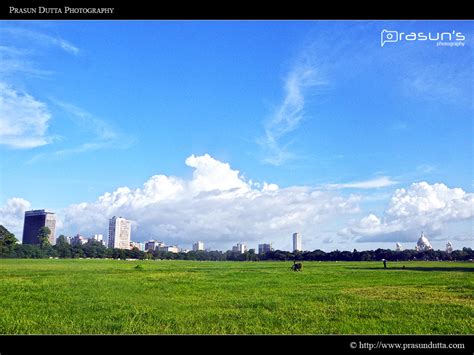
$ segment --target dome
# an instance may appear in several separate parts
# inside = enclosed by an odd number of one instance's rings
[[[418,241],[416,246],[416,250],[421,251],[425,251],[433,249],[430,242],[424,234],[423,231]]]
[[[453,251],[453,247],[452,243],[448,241],[446,245],[446,251],[447,253],[451,253]]]

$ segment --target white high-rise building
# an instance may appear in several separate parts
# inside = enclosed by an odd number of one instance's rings
[[[247,251],[247,247],[246,244],[242,243],[237,243],[236,245],[232,247],[232,251],[235,252],[242,254],[243,254]]]
[[[104,245],[105,245],[105,241],[103,239],[103,235],[101,234],[95,234],[88,239],[91,240],[99,242]]]
[[[397,242],[396,245],[396,251],[402,251],[403,249],[403,247],[401,243]]]
[[[131,229],[131,222],[121,217],[117,217],[113,216],[109,221],[109,237],[108,244],[109,248],[130,249]]]
[[[302,247],[301,236],[299,233],[293,233],[293,251],[302,251]]]
[[[193,251],[203,251],[204,249],[204,243],[201,241],[197,241],[197,242],[193,244]]]

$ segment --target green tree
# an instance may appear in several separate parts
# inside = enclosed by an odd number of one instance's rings
[[[49,241],[49,237],[51,233],[51,231],[48,226],[47,228],[46,226],[40,228],[38,234],[38,238],[40,242],[40,246],[43,248],[47,247],[51,245]]]
[[[251,261],[258,261],[258,254],[256,254],[255,249],[249,249],[247,253],[248,253],[248,260]]]
[[[303,257],[303,253],[300,251],[296,251],[296,249],[293,253],[294,260],[300,261],[304,259]]]
[[[141,251],[136,247],[133,247],[130,251],[130,257],[136,259],[144,259],[144,255],[145,253]]]
[[[102,258],[106,257],[106,248],[101,242],[93,240],[89,240],[87,243],[82,246],[83,252],[84,250],[84,255],[85,257],[96,258]]]
[[[57,240],[56,244],[54,247],[57,253],[60,258],[71,258],[72,256],[72,247],[67,241],[65,236],[64,235],[60,235]]]
[[[67,241],[66,236],[65,236],[62,234],[57,238],[56,245],[65,245],[65,244],[69,245],[69,243]]]
[[[17,243],[17,239],[15,238],[14,234],[10,232],[2,225],[0,225],[0,257],[3,256],[10,255],[13,250],[14,245]]]
[[[73,246],[71,249],[72,258],[80,258],[84,257],[84,253],[83,246],[80,244]]]

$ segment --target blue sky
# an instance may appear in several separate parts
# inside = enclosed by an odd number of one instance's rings
[[[213,247],[230,248],[233,241],[255,243],[265,237],[265,222],[274,245],[289,248],[289,230],[305,231],[308,249],[391,247],[398,240],[413,244],[422,230],[426,229],[440,249],[449,238],[458,246],[472,246],[473,136],[472,21],[149,21],[3,21],[0,26],[2,100],[5,104],[0,116],[0,206],[5,222],[18,234],[21,222],[5,221],[21,217],[25,208],[46,208],[58,212],[64,234],[106,232],[106,219],[114,213],[123,213],[136,222],[134,228],[135,239],[163,239],[171,243],[189,244],[198,235]],[[228,175],[231,182],[216,190],[242,187],[231,175],[236,169],[251,193],[262,193],[263,183],[278,185],[279,193],[273,199],[292,198],[291,188],[307,188],[302,203],[287,211],[268,212],[268,207],[255,211],[257,217],[239,225],[211,224],[201,227],[176,221],[183,217],[172,203],[167,213],[161,210],[166,203],[181,201],[177,196],[163,200],[154,196],[139,206],[166,214],[141,218],[143,211],[133,204],[152,175],[180,178],[185,190],[200,178],[212,182],[224,162],[229,164],[220,181]],[[465,36],[462,47],[438,46],[436,41],[404,41],[380,44],[382,29],[410,33],[462,32]],[[120,187],[130,188],[127,203],[110,202],[101,218],[96,218],[99,197]],[[353,206],[342,213],[322,213],[319,204],[337,198]],[[185,206],[204,206],[200,193],[211,191],[213,186],[203,183],[187,192],[194,197]],[[71,221],[79,203],[82,215],[94,214],[89,220]],[[242,201],[235,196],[225,210],[240,211]],[[184,162],[189,156],[202,157],[209,155],[192,166]],[[301,219],[292,226],[290,217],[296,209]],[[367,216],[376,216],[378,225],[367,224]],[[205,207],[213,214],[217,207],[207,200]],[[246,220],[236,212],[225,218]],[[316,192],[325,195],[313,201],[309,195]],[[250,232],[262,227],[262,234]]]

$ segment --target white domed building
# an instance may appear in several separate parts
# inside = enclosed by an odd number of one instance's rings
[[[446,245],[446,252],[448,253],[452,253],[453,251],[453,247],[452,243],[448,241],[448,243]]]
[[[422,232],[420,237],[416,245],[415,250],[418,251],[425,251],[432,250],[433,248],[431,244],[427,238],[424,234],[424,232]]]

